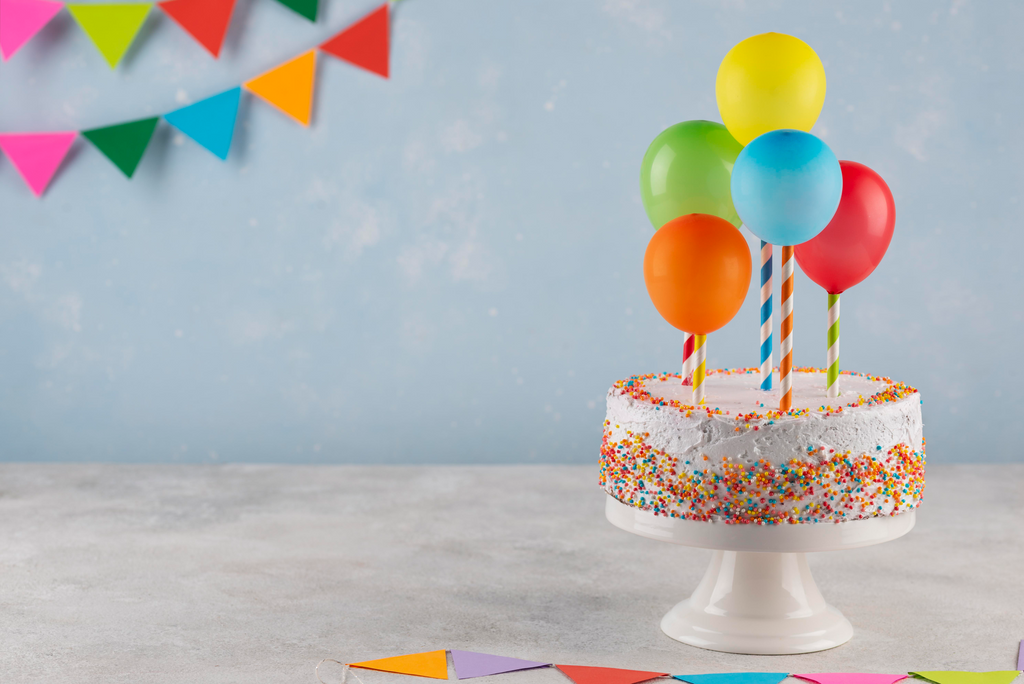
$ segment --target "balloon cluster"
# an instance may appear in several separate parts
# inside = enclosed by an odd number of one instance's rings
[[[703,336],[729,323],[743,303],[751,278],[751,255],[738,229],[741,224],[766,243],[795,247],[795,258],[805,273],[831,294],[839,294],[867,277],[881,261],[893,234],[895,211],[891,192],[878,174],[857,162],[839,161],[825,142],[810,133],[823,107],[826,90],[825,70],[814,50],[798,38],[775,32],[750,37],[732,48],[721,63],[716,79],[716,99],[724,125],[706,121],[688,121],[671,126],[656,137],[643,157],[640,178],[642,203],[656,231],[645,253],[644,272],[648,292],[659,313],[675,328]]]

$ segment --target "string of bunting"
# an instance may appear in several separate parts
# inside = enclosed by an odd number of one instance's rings
[[[673,675],[664,672],[644,671],[615,668],[559,664],[454,649],[425,652],[366,661],[344,664],[343,683],[349,672],[349,668],[354,668],[448,680],[447,652],[450,652],[456,678],[460,680],[541,668],[554,667],[575,684],[638,684],[662,677],[670,677],[686,684],[778,684],[789,676],[814,684],[895,684],[910,677],[932,684],[1010,684],[1021,674],[1021,670],[976,672],[970,671],[919,671],[895,674],[863,673],[809,673],[747,672]],[[1024,652],[1019,652],[1017,667],[1024,667]],[[317,666],[316,676],[320,682],[319,667],[325,660]]]
[[[155,3],[65,3],[54,0],[0,0],[0,57],[5,61],[9,59],[66,7],[73,18],[90,39],[113,70],[133,43]],[[216,59],[219,55],[232,18],[236,0],[162,0],[155,5],[176,23]],[[314,23],[317,18],[319,0],[276,0],[281,4]]]
[[[789,676],[814,684],[895,684],[910,677],[932,684],[1009,684],[1021,674],[1021,670],[977,672],[969,671],[922,671],[894,674],[862,673],[810,673],[750,672],[672,675],[664,672],[644,671],[615,668],[558,664],[454,649],[432,651],[345,664],[343,678],[349,673],[349,667],[437,679],[448,680],[447,653],[451,653],[452,663],[458,680],[474,678],[553,666],[575,684],[638,684],[662,677],[670,677],[686,684],[778,684]],[[1018,654],[1018,668],[1022,667],[1024,652]],[[318,663],[316,675],[320,680]]]
[[[102,153],[128,178],[132,177],[142,158],[161,118],[222,160],[226,160],[231,146],[242,90],[249,91],[306,127],[310,124],[317,52],[321,51],[385,78],[389,78],[389,39],[390,5],[386,3],[316,47],[301,54],[238,86],[163,115],[78,131],[0,133],[0,146],[35,195],[40,198],[76,139],[79,133]],[[2,4],[30,2],[35,3],[50,0],[0,0]],[[168,4],[175,2],[195,2],[195,0],[169,0]],[[0,31],[6,30],[6,15]]]

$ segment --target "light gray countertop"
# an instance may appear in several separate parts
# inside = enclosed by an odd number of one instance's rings
[[[752,670],[801,672],[1013,669],[1024,628],[1024,465],[929,467],[926,498],[911,534],[885,545],[811,556],[814,574],[826,598],[846,614],[856,628],[853,640],[837,649],[803,656],[738,656],[695,649],[669,640],[657,627],[661,615],[695,588],[712,553],[637,538],[606,523],[595,467],[559,466],[404,467],[0,465],[0,682],[191,682],[314,683],[313,667],[323,657],[354,661],[434,649],[457,648],[553,662],[687,673]],[[542,670],[497,676],[493,684],[565,684],[556,671]],[[365,670],[359,674],[366,684],[417,681]]]

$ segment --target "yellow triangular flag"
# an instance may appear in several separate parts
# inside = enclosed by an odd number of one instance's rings
[[[936,684],[1009,684],[1021,673],[1018,671],[997,671],[981,672],[959,671],[920,671],[908,673]]]
[[[245,83],[244,87],[295,119],[305,126],[309,126],[311,113],[317,51],[313,49]]]
[[[112,68],[116,67],[138,33],[153,4],[148,3],[116,4],[71,4],[67,5],[69,11]]]
[[[413,675],[448,680],[446,650],[435,651],[392,657],[350,664],[350,667],[355,667],[400,674]]]

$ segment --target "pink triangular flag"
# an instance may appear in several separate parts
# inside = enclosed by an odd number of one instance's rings
[[[812,674],[795,674],[791,676],[820,684],[891,684],[907,678],[908,674],[884,674],[862,673],[814,673]]]
[[[49,133],[22,133],[0,134],[0,147],[10,159],[34,194],[38,197],[43,193],[77,136],[77,131]]]
[[[0,0],[0,54],[5,62],[8,59],[50,21],[63,7],[63,3],[50,0]]]

